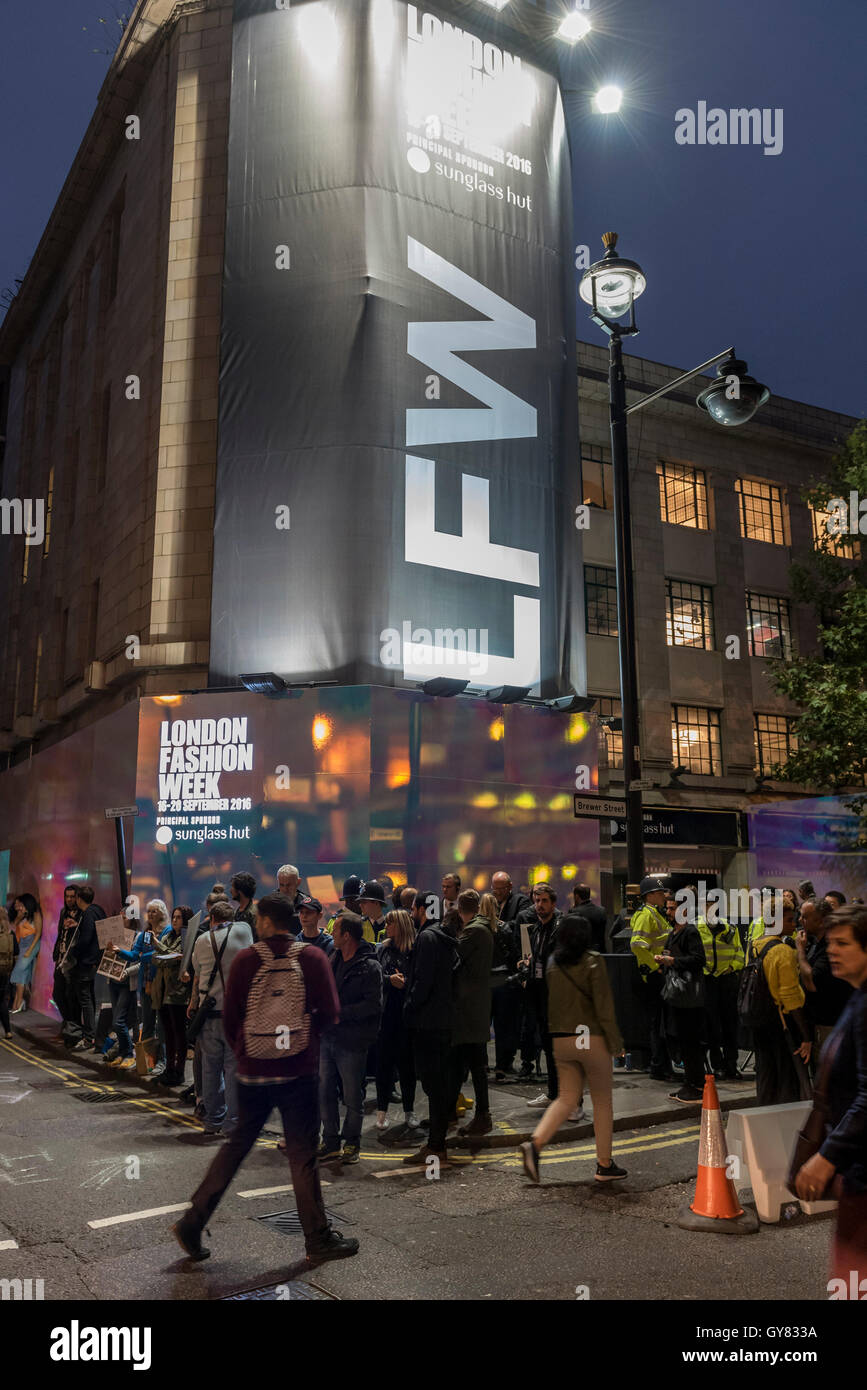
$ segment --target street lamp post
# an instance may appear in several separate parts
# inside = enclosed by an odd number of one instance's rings
[[[623,338],[638,333],[635,318],[635,301],[646,289],[646,279],[638,263],[617,256],[617,233],[605,233],[602,238],[607,254],[584,273],[579,290],[581,299],[592,307],[591,320],[604,330],[609,336],[609,397],[615,531],[615,553],[626,819],[627,881],[637,885],[644,876],[643,815],[641,788],[641,764],[627,424],[628,416],[717,364],[717,380],[703,390],[696,401],[720,424],[734,426],[745,423],[769,397],[770,391],[747,374],[747,364],[730,348],[627,407],[625,374],[623,364]],[[629,314],[628,324],[617,322]]]

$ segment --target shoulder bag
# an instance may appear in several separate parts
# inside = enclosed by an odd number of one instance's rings
[[[225,981],[222,970],[221,959],[228,941],[232,923],[227,923],[227,932],[223,942],[218,951],[216,949],[216,942],[213,929],[209,928],[210,939],[215,958],[215,962],[209,978],[204,998],[188,1022],[186,1033],[188,1045],[194,1043],[204,1024],[214,1011],[216,1001],[209,991],[213,985],[218,969],[225,992]]]

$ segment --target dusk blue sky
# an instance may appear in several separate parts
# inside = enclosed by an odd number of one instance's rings
[[[601,255],[601,232],[617,230],[622,253],[641,262],[650,284],[638,307],[641,332],[628,351],[686,369],[732,344],[775,393],[856,415],[867,414],[864,317],[867,226],[867,102],[864,95],[867,0],[590,0],[594,34],[573,50],[563,66],[575,178],[575,241]],[[4,133],[3,217],[0,223],[0,291],[26,270],[92,113],[110,59],[91,50],[108,46],[97,18],[114,14],[114,0],[4,0],[0,16],[0,128]],[[765,157],[761,147],[682,147],[675,143],[675,111],[699,104],[784,109],[783,153]],[[601,118],[590,109],[590,92],[603,81],[617,81],[629,94],[622,114]],[[605,338],[579,314],[578,336],[602,344]]]

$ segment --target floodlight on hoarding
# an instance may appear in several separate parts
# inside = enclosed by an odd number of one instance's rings
[[[597,91],[594,98],[594,104],[598,112],[602,114],[616,114],[620,110],[624,95],[622,89],[613,84],[605,86]]]
[[[557,32],[558,37],[569,43],[574,43],[584,38],[590,31],[592,26],[588,18],[581,12],[580,8],[576,8],[565,16]]]

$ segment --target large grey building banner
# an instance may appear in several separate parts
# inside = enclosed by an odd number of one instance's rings
[[[287,679],[397,684],[446,674],[469,679],[471,687],[524,686],[546,696],[583,688],[583,608],[575,508],[579,501],[569,152],[557,79],[472,5],[429,7],[396,0],[309,0],[279,9],[274,0],[236,0],[232,89],[211,647],[212,680],[228,684],[243,672],[274,670]]]

